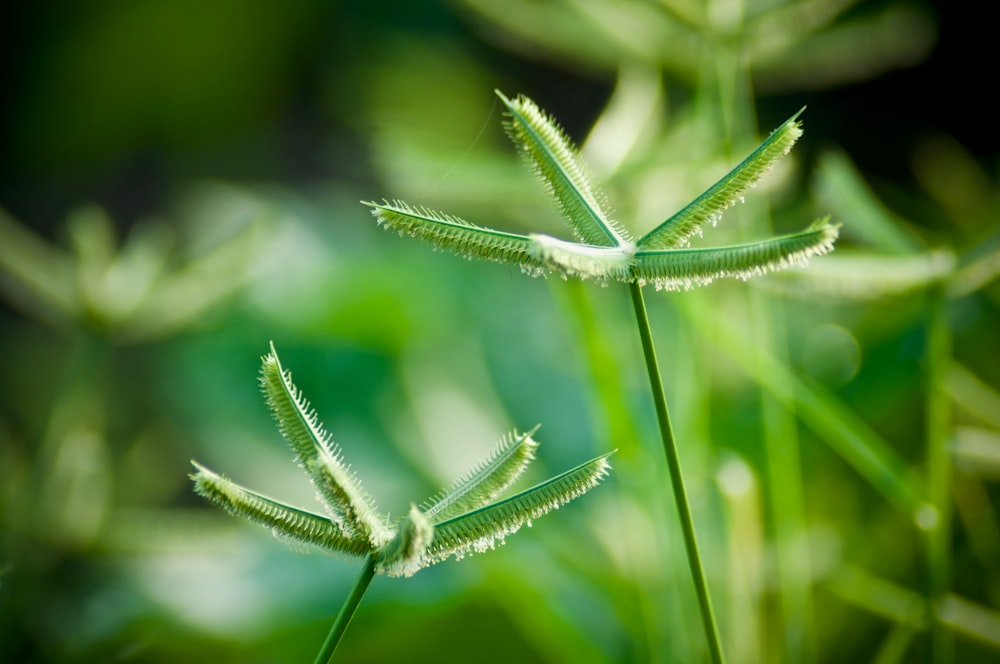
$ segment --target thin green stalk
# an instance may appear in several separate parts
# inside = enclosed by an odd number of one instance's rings
[[[659,428],[670,475],[675,502],[680,517],[688,561],[695,585],[705,631],[714,664],[723,664],[725,660],[698,546],[688,498],[683,480],[678,452],[671,424],[661,377],[641,287],[636,280],[629,284],[658,420]]]
[[[949,399],[944,384],[950,357],[951,346],[943,288],[939,286],[930,290],[927,351],[927,442],[928,494],[935,518],[928,525],[926,535],[928,571],[928,614],[931,620],[932,661],[936,664],[946,664],[954,660],[954,648],[951,634],[938,618],[935,608],[947,592],[950,581],[950,544],[952,523],[951,502],[951,484],[952,462],[948,444],[950,430],[949,421]]]
[[[328,635],[321,648],[315,660],[315,664],[329,664],[333,662],[334,653],[352,618],[375,573],[375,562],[373,556],[368,556],[363,570],[350,594],[345,600]]]

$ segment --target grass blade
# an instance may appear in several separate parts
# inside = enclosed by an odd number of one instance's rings
[[[704,307],[695,303],[691,297],[679,300],[692,321],[705,332],[716,336],[722,348],[756,381],[787,407],[794,407],[801,418],[811,429],[908,518],[914,518],[924,503],[922,486],[911,478],[905,461],[856,414],[823,387],[797,375],[770,354],[754,346],[739,334],[738,329],[719,312],[707,313]]]

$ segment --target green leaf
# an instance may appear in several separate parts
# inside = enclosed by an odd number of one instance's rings
[[[493,500],[519,477],[530,462],[535,458],[534,453],[539,444],[531,437],[538,427],[522,435],[515,432],[504,436],[489,456],[453,485],[425,503],[422,510],[433,522],[438,523],[486,505]]]
[[[217,474],[195,462],[191,462],[198,471],[190,477],[194,482],[196,492],[234,516],[238,516],[267,527],[279,538],[287,538],[332,552],[337,552],[355,556],[363,556],[369,552],[370,545],[366,539],[348,537],[328,518],[290,506],[247,489]]]
[[[294,452],[296,459],[310,477],[335,524],[341,528],[347,538],[354,539],[364,537],[376,548],[391,538],[392,534],[354,474],[344,462],[339,448],[330,438],[319,421],[315,411],[292,382],[291,373],[283,369],[272,343],[270,353],[263,358],[260,381],[269,406],[282,434]]]
[[[505,537],[519,530],[522,526],[594,488],[609,473],[610,465],[607,460],[611,453],[593,459],[514,496],[436,525],[433,539],[421,563],[425,567],[453,556],[459,559],[472,552],[482,552],[504,543]]]
[[[609,219],[600,196],[595,192],[571,142],[554,120],[541,111],[535,103],[523,95],[519,95],[512,101],[496,90],[509,112],[509,119],[504,123],[508,134],[582,242],[597,246],[616,246],[631,245],[631,240],[627,231],[616,222]]]
[[[641,238],[637,244],[640,250],[667,249],[685,246],[692,235],[700,232],[702,226],[706,223],[715,224],[723,212],[742,198],[746,191],[755,185],[774,164],[788,153],[802,133],[801,125],[796,120],[802,109],[778,128],[742,162],[688,205]]]
[[[640,283],[651,282],[659,289],[674,290],[709,284],[716,278],[733,277],[745,280],[768,272],[804,264],[810,257],[827,253],[832,250],[839,226],[825,219],[816,221],[804,231],[759,242],[720,248],[657,251],[637,251],[635,258],[634,274]]]

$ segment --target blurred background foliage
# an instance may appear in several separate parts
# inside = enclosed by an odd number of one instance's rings
[[[717,178],[765,133],[805,104],[806,135],[787,163],[710,235],[712,244],[765,235],[828,213],[844,224],[839,250],[803,272],[675,294],[648,295],[720,627],[731,662],[995,661],[1000,651],[1000,361],[999,134],[982,81],[989,27],[966,9],[918,0],[457,0],[447,3],[218,0],[21,3],[4,9],[0,192],[0,660],[12,662],[297,662],[312,659],[360,563],[289,552],[280,542],[199,502],[186,479],[191,457],[308,509],[317,509],[257,394],[256,370],[270,339],[382,507],[400,515],[409,498],[453,480],[510,428],[543,424],[537,477],[616,447],[616,472],[607,485],[490,554],[430,569],[409,580],[376,579],[342,645],[344,661],[697,662],[706,654],[679,532],[670,504],[628,302],[622,289],[521,277],[515,270],[456,259],[380,232],[358,200],[398,197],[513,230],[562,227],[503,135],[493,89],[529,94],[577,139],[623,222],[638,233],[650,228]]]

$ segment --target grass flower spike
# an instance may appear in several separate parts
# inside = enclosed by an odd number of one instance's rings
[[[497,91],[508,112],[504,128],[569,225],[576,240],[572,242],[543,235],[507,233],[469,222],[456,216],[410,206],[401,201],[367,202],[379,224],[463,255],[511,264],[535,276],[551,272],[567,277],[654,285],[658,289],[673,290],[708,284],[716,278],[733,277],[742,279],[804,263],[812,256],[829,253],[838,235],[838,226],[822,218],[800,232],[749,244],[705,249],[687,249],[690,236],[700,233],[705,224],[715,224],[725,210],[740,200],[778,160],[787,154],[802,133],[797,112],[777,129],[740,164],[676,214],[636,241],[618,221],[610,218],[604,198],[591,183],[567,135],[529,99],[521,95],[512,100]]]
[[[743,279],[805,263],[810,257],[830,252],[838,235],[838,226],[822,218],[800,232],[742,245],[702,249],[690,249],[688,240],[707,224],[714,225],[725,210],[739,201],[777,161],[787,154],[802,133],[797,113],[781,125],[743,161],[693,201],[636,241],[609,213],[607,203],[590,180],[568,137],[555,122],[524,95],[511,99],[497,92],[507,111],[505,130],[572,230],[574,242],[545,235],[508,233],[478,225],[454,216],[424,209],[415,209],[402,202],[367,203],[379,224],[465,256],[516,265],[533,276],[555,273],[565,277],[623,282],[629,285],[675,501],[712,661],[722,664],[724,656],[699,550],[641,287],[651,283],[656,289],[676,290],[709,284],[717,278],[732,277]]]
[[[315,487],[325,513],[321,515],[289,505],[246,488],[195,462],[194,491],[228,512],[269,528],[278,537],[333,553],[367,558],[366,570],[340,615],[317,662],[331,656],[373,573],[407,577],[429,565],[493,548],[527,523],[594,488],[610,471],[606,453],[509,498],[496,500],[521,474],[534,457],[538,443],[532,436],[536,430],[521,434],[515,432],[503,437],[491,454],[462,478],[424,503],[412,505],[407,515],[394,524],[387,515],[380,514],[317,417],[316,412],[292,382],[291,373],[282,367],[274,346],[263,359],[260,381],[269,407],[295,457]]]

